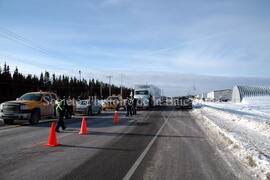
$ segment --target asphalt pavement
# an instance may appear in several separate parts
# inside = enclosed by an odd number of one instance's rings
[[[81,179],[163,179],[181,179],[185,180],[194,179],[228,179],[232,180],[237,179],[253,179],[235,162],[231,162],[223,157],[216,145],[212,144],[209,138],[198,124],[200,120],[193,116],[192,111],[184,110],[177,111],[172,107],[162,107],[159,109],[153,109],[149,111],[139,111],[137,116],[130,117],[126,117],[124,112],[119,112],[120,124],[113,124],[113,111],[107,111],[99,115],[87,117],[88,135],[79,135],[81,121],[81,117],[76,117],[70,120],[66,120],[67,129],[57,134],[57,139],[61,146],[53,147],[43,146],[47,141],[51,122],[45,122],[35,125],[11,126],[0,129],[0,179]]]

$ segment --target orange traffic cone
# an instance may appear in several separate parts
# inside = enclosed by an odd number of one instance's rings
[[[118,116],[118,112],[116,110],[114,114],[114,119],[113,123],[116,124],[120,123],[119,122]]]
[[[84,135],[88,134],[86,123],[86,119],[84,116],[82,119],[81,129],[79,133],[80,135]]]
[[[44,145],[46,146],[48,146],[55,147],[53,146],[57,146],[61,145],[57,143],[56,135],[55,130],[55,126],[53,122],[51,125],[50,133],[48,139],[48,143]]]

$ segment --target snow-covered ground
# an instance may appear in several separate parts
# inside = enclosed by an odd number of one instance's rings
[[[217,102],[211,102],[195,101],[194,104],[196,113],[204,118],[207,122],[208,126],[215,129],[219,131],[221,135],[228,140],[229,140],[228,147],[239,159],[240,161],[245,163],[250,169],[262,179],[270,179],[270,97],[260,97],[258,98],[253,98],[245,99],[242,103],[234,104],[236,103],[225,102],[221,103]]]

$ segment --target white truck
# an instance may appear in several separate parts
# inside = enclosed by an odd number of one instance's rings
[[[159,107],[161,104],[161,89],[153,85],[135,85],[134,96],[135,99],[137,99],[137,108],[142,108],[149,109],[149,107]]]

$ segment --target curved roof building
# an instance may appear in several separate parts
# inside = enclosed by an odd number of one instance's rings
[[[239,103],[244,99],[242,98],[248,97],[265,96],[270,96],[270,86],[234,86],[232,94],[232,102]]]

